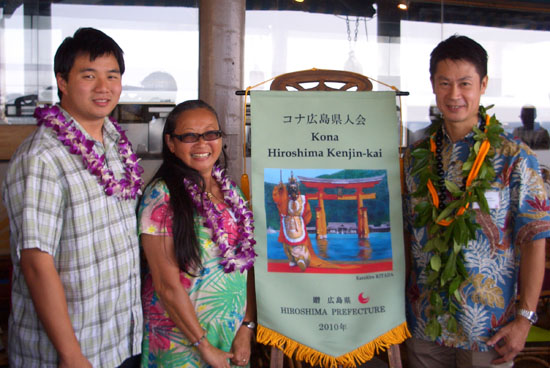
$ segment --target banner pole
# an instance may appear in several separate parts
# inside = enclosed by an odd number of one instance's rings
[[[395,91],[397,97],[398,96],[409,96],[410,94],[410,92],[406,91]],[[236,90],[234,95],[243,96],[247,93],[246,92],[245,90]]]

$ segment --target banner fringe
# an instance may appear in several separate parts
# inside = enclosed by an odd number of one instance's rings
[[[313,366],[319,365],[323,367],[337,368],[340,365],[346,368],[352,368],[367,361],[372,359],[374,355],[388,348],[389,346],[402,343],[406,339],[412,337],[405,322],[399,325],[368,343],[350,352],[338,357],[331,356],[299,343],[285,336],[262,325],[258,325],[257,338],[257,342],[267,345],[275,346],[289,357],[295,357],[297,360],[304,361]]]

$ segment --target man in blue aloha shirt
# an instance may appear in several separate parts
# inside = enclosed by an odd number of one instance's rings
[[[431,252],[424,252],[423,248],[430,236],[424,227],[415,227],[415,205],[428,199],[413,197],[420,179],[413,171],[414,160],[411,153],[422,141],[409,148],[405,154],[405,177],[407,194],[405,202],[408,237],[407,251],[410,263],[407,290],[407,319],[414,338],[406,341],[410,367],[511,367],[515,356],[522,350],[531,325],[536,319],[535,312],[544,274],[545,238],[550,237],[550,225],[549,206],[535,155],[527,146],[505,132],[499,135],[502,143],[490,161],[496,174],[490,188],[484,191],[490,213],[484,213],[475,206],[475,222],[480,226],[475,235],[461,251],[468,277],[458,288],[462,301],[454,316],[457,322],[456,332],[449,332],[444,316],[437,317],[442,327],[441,334],[433,341],[425,331],[430,312],[429,289],[425,268],[430,260]],[[470,147],[475,143],[473,128],[482,124],[479,107],[480,99],[487,86],[487,53],[478,43],[467,37],[455,35],[442,42],[432,51],[430,63],[431,81],[437,104],[443,116],[441,137],[438,148],[442,165],[439,170],[441,177],[459,186],[465,185],[461,167],[470,155]],[[451,197],[449,193],[442,193],[439,198]],[[518,302],[518,279],[521,292]]]

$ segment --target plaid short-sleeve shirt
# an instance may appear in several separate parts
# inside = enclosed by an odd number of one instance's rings
[[[37,248],[53,256],[55,265],[63,285],[71,321],[82,351],[94,367],[116,367],[129,357],[140,353],[142,333],[142,313],[140,295],[139,251],[135,211],[136,201],[107,196],[97,178],[89,173],[80,155],[70,154],[67,147],[60,142],[51,128],[41,126],[22,143],[12,158],[4,182],[2,193],[10,221],[10,243],[13,266],[12,307],[9,323],[9,355],[11,367],[57,367],[57,353],[38,318],[20,267],[20,252],[24,249]],[[106,155],[105,163],[119,180],[123,175],[123,164],[118,153],[119,134],[107,118],[104,125],[103,144],[95,141],[94,152]],[[91,139],[78,123],[74,123],[87,137]]]

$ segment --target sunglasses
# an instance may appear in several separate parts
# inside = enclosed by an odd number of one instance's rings
[[[176,134],[170,134],[171,137],[175,138],[184,143],[193,143],[198,142],[201,137],[205,141],[212,141],[221,138],[222,134],[222,130],[210,130],[212,131],[207,131],[201,134],[194,133]]]

